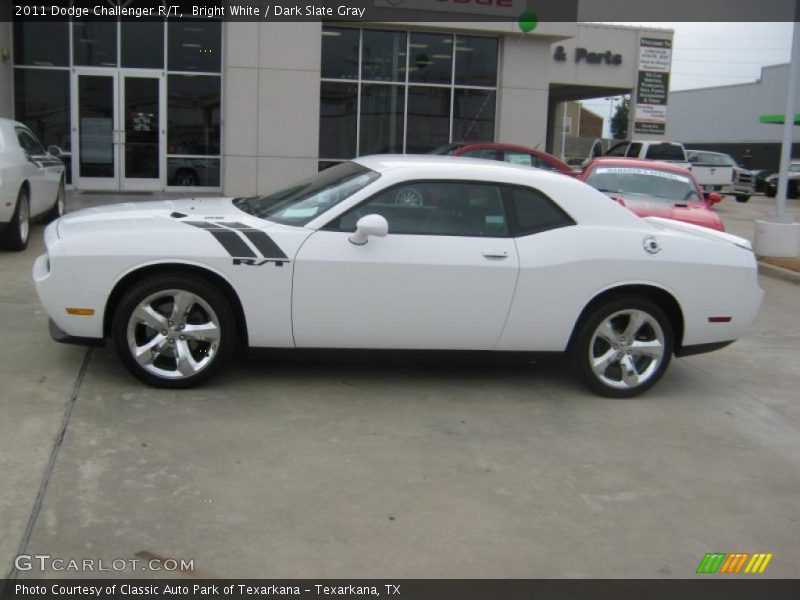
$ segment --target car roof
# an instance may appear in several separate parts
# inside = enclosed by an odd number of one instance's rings
[[[490,169],[497,173],[510,172],[516,173],[520,171],[544,174],[548,172],[526,166],[483,159],[446,155],[432,155],[428,154],[412,155],[400,155],[385,154],[365,156],[352,159],[356,163],[378,172],[385,172],[398,169],[417,169],[424,170],[433,167],[440,166],[459,175],[468,176],[475,168]],[[471,180],[475,177],[465,177]],[[561,175],[553,174],[560,177]]]
[[[687,174],[691,175],[691,171],[676,164],[663,161],[636,158],[610,157],[601,157],[593,160],[587,167],[587,169],[597,166],[602,166],[635,167],[657,169],[682,174]]]

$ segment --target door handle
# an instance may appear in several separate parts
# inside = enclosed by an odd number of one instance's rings
[[[483,255],[486,259],[493,260],[502,260],[508,258],[508,251],[501,252],[497,252],[485,251],[484,250]]]

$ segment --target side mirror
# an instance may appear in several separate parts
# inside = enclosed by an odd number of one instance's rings
[[[719,194],[715,192],[711,192],[711,193],[706,194],[706,199],[708,203],[713,205],[714,204],[720,203],[723,199],[723,197]]]
[[[54,157],[58,157],[63,154],[63,153],[62,149],[58,146],[54,145],[51,145],[47,147],[47,153],[52,156]]]
[[[356,245],[363,245],[367,243],[369,236],[385,237],[388,233],[388,222],[383,216],[376,214],[370,214],[359,219],[356,225],[356,231],[353,235],[349,237],[349,241]]]

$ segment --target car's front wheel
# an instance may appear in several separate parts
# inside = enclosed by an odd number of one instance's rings
[[[745,203],[749,201],[750,197],[749,195],[736,195],[735,198],[737,202],[741,203]]]
[[[668,318],[658,305],[646,298],[627,297],[614,300],[597,308],[581,325],[572,349],[572,361],[582,381],[597,393],[610,397],[625,398],[638,395],[655,385],[667,369],[673,350],[673,331]]]
[[[188,274],[175,273],[148,278],[134,286],[122,298],[113,316],[112,331],[115,345],[123,363],[132,374],[150,385],[169,388],[184,388],[196,385],[208,379],[221,367],[233,350],[237,336],[234,313],[225,295],[204,279]]]

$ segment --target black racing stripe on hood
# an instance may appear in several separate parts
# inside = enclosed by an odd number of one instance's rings
[[[226,222],[221,224],[225,226],[239,231],[248,238],[248,239],[261,253],[266,258],[287,259],[287,256],[268,234],[261,230],[236,222]]]
[[[221,227],[215,223],[207,222],[198,222],[182,221],[182,223],[206,230],[215,238],[232,257],[241,258],[256,258],[257,256],[253,251],[235,231]]]

